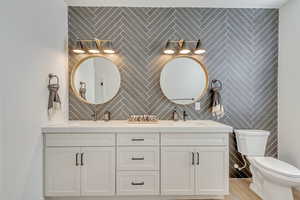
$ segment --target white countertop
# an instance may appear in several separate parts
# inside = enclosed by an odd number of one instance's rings
[[[126,132],[187,132],[197,132],[201,133],[214,132],[230,133],[234,130],[232,127],[227,125],[210,120],[199,120],[177,121],[177,122],[166,120],[162,120],[158,123],[152,124],[131,124],[126,120],[113,120],[108,122],[100,121],[70,121],[62,123],[49,123],[41,128],[43,133],[87,133],[119,132],[117,133]]]

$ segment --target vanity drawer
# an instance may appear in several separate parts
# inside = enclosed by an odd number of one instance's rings
[[[227,146],[228,144],[228,134],[206,133],[208,134],[198,133],[163,133],[161,138],[161,142],[163,146],[169,145],[184,146],[197,146],[201,145],[205,146],[210,145],[223,146]]]
[[[127,145],[131,146],[148,145],[153,145],[151,146],[159,145],[159,134],[157,133],[121,133],[117,135],[117,145]]]
[[[45,142],[46,146],[60,147],[61,146],[110,146],[114,146],[115,144],[115,134],[106,133],[108,134],[103,133],[105,134],[46,134],[45,137]]]
[[[159,176],[158,172],[152,172],[146,171],[148,172],[119,172],[117,175],[117,195],[158,195],[159,193]]]
[[[157,147],[118,147],[117,150],[117,169],[120,170],[159,170],[159,148]]]

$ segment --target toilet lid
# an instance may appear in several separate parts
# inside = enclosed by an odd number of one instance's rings
[[[285,176],[290,177],[296,178],[300,178],[300,170],[297,168],[287,163],[271,157],[257,157],[253,160],[260,166],[266,169]]]

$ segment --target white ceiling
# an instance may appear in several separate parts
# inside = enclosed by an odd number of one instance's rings
[[[63,0],[70,6],[90,6],[107,7],[111,6],[112,7],[196,7],[229,8],[279,8],[289,0]]]

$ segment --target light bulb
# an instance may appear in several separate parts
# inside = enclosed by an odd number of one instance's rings
[[[92,54],[97,54],[101,52],[97,49],[89,49],[88,52]]]
[[[110,54],[114,54],[116,52],[114,50],[110,49],[104,49],[104,51],[103,49],[104,53]]]
[[[105,43],[104,41],[103,48],[103,52],[107,54],[114,54],[115,52],[114,47],[113,49],[112,41],[106,41]]]
[[[168,40],[166,45],[163,51],[164,53],[165,54],[170,55],[175,54],[176,50],[176,47],[174,46],[174,42],[173,44],[170,40]]]
[[[77,39],[76,46],[72,51],[77,54],[82,54],[86,53],[83,46],[82,42],[79,40],[78,41]]]
[[[80,49],[73,49],[72,51],[77,54],[84,54],[86,52],[84,50]]]
[[[166,49],[165,48],[164,53],[170,55],[175,53],[175,51],[171,49]]]
[[[196,48],[194,50],[194,54],[200,55],[206,53],[206,50],[200,47],[202,46],[201,40],[198,40],[197,43]]]
[[[95,39],[95,41],[91,41],[89,45],[88,52],[91,54],[99,54],[100,52],[98,45],[96,41]]]
[[[205,53],[207,51],[203,49],[196,49],[194,52],[194,54],[200,55]]]
[[[181,48],[179,52],[181,54],[189,54],[191,51],[188,47],[187,43],[183,40],[182,39],[182,43]]]
[[[192,50],[186,49],[182,49],[178,52],[181,54],[189,54],[191,51]]]

